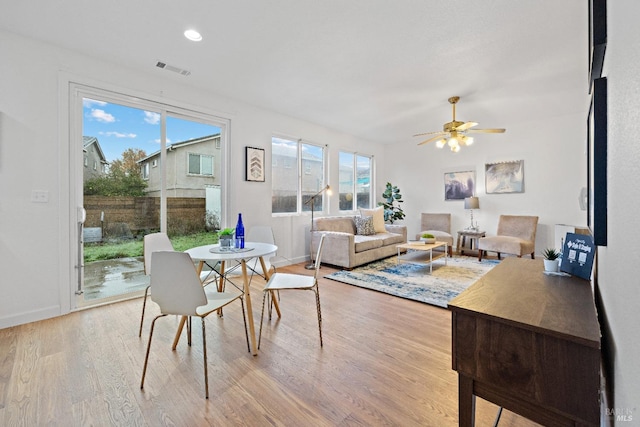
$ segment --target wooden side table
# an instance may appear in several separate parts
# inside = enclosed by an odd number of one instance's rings
[[[469,238],[469,243],[470,249],[473,249],[473,245],[474,241],[481,237],[486,237],[486,231],[464,230],[458,231],[457,245],[456,247],[459,254],[464,254],[464,247],[466,243],[466,239]],[[477,248],[477,241],[476,246]]]

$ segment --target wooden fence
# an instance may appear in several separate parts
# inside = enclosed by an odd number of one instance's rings
[[[103,238],[134,237],[139,234],[160,230],[160,199],[156,197],[137,197],[117,196],[113,197],[101,196],[84,196],[84,207],[87,214],[84,228],[101,227]],[[174,235],[186,234],[205,230],[205,198],[167,198],[167,219],[168,233]]]

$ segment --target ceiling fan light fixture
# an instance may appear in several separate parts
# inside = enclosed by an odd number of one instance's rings
[[[436,142],[436,147],[441,149],[442,148],[446,145],[446,140],[444,137]]]
[[[459,142],[457,138],[458,137],[452,136],[447,142],[447,143],[452,149],[455,147],[459,147]]]
[[[454,145],[456,146],[451,146],[451,151],[454,152],[459,152],[460,150],[460,146],[458,145]]]

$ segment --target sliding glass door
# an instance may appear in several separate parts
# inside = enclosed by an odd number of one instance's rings
[[[77,87],[73,92],[72,101],[76,109],[76,131],[72,133],[77,151],[73,155],[76,172],[77,206],[84,210],[84,222],[78,226],[77,244],[78,280],[75,290],[77,307],[140,296],[150,281],[144,270],[142,254],[144,236],[149,233],[164,232],[179,245],[189,245],[189,241],[200,242],[212,235],[211,231],[220,227],[224,213],[222,196],[224,184],[222,161],[225,146],[227,125],[225,121],[200,113],[89,88]]]

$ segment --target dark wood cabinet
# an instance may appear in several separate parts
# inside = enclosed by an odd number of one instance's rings
[[[452,349],[453,369],[459,373],[459,426],[474,426],[475,395],[485,399],[546,426],[599,425],[600,415],[600,331],[590,282],[576,277],[548,276],[543,273],[542,260],[507,258],[469,288],[449,303],[449,308],[452,312]]]

